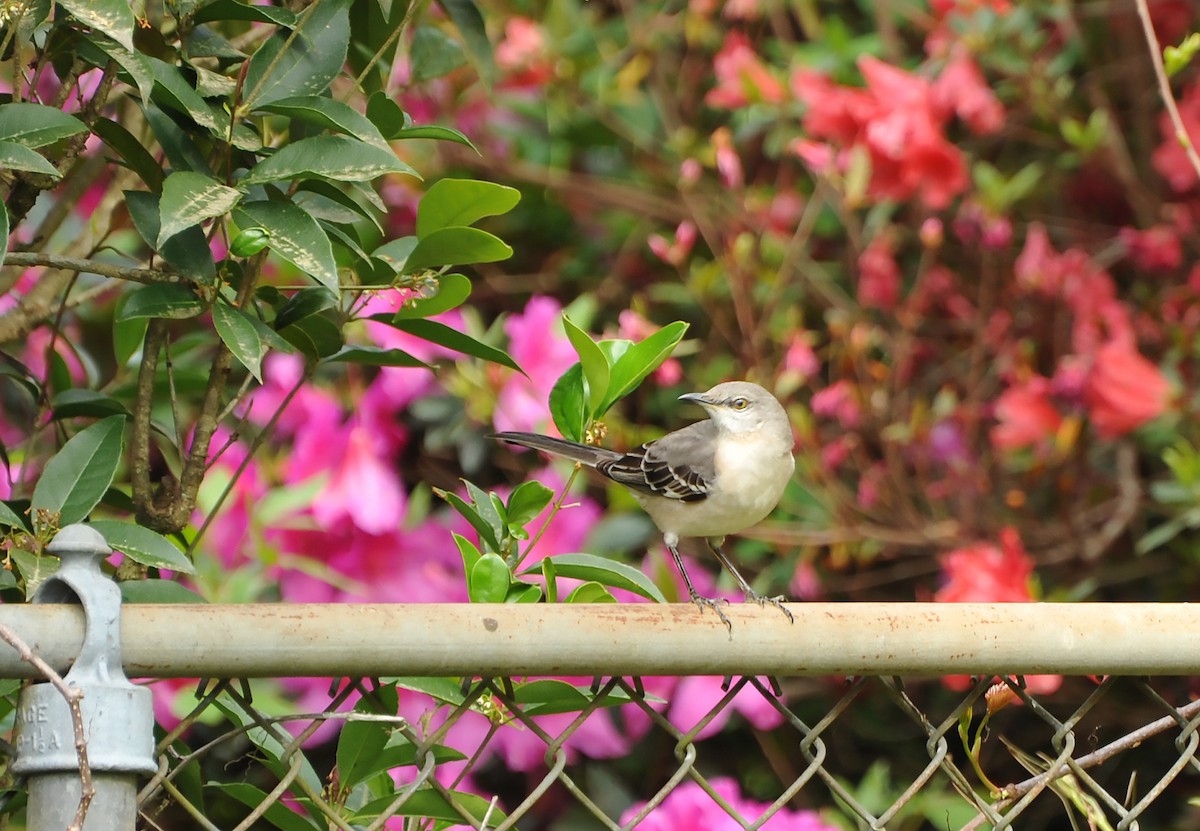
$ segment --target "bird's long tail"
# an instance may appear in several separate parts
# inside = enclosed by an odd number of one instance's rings
[[[578,443],[563,439],[527,432],[502,432],[490,435],[492,438],[558,455],[594,468],[602,461],[609,461],[622,457],[619,453],[603,448]]]

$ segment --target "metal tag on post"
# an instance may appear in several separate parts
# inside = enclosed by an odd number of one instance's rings
[[[121,599],[119,587],[100,570],[100,562],[112,552],[100,533],[88,525],[77,524],[61,529],[47,549],[61,559],[61,568],[44,582],[31,599],[31,603],[73,603],[82,606],[85,626],[81,651],[63,680],[84,693],[80,703],[88,763],[95,792],[87,815],[84,831],[133,829],[136,817],[137,775],[155,772],[152,693],[149,689],[132,684],[124,675],[121,657],[120,623]],[[67,828],[75,816],[81,792],[81,775],[72,716],[66,698],[49,683],[28,685],[21,693],[15,730],[16,758],[11,767],[14,773],[29,777],[28,827],[32,828]]]

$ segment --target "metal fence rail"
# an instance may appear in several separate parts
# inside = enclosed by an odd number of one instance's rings
[[[272,678],[302,676],[367,679],[340,683],[325,705],[305,713],[282,713],[257,703],[249,681],[204,684],[194,709],[157,743],[158,771],[141,786],[138,802],[145,827],[288,827],[300,806],[327,828],[433,827],[433,821],[477,828],[615,829],[685,827],[655,824],[676,798],[705,799],[739,828],[798,829],[802,812],[820,807],[847,828],[1096,828],[1179,827],[1197,788],[1200,711],[1187,678],[1130,676],[1189,676],[1200,666],[1200,608],[1185,604],[792,604],[794,626],[772,609],[732,606],[733,632],[689,605],[368,605],[126,606],[121,614],[123,664],[130,677]],[[387,803],[347,808],[310,754],[309,739],[326,722],[383,722],[390,734],[411,743],[413,757]],[[778,715],[776,727],[754,731],[773,784],[757,802],[733,798],[725,784],[722,751],[707,729],[749,696]],[[633,800],[618,804],[596,791],[594,778],[602,763],[578,751],[574,743],[590,727],[626,723],[635,717],[647,725],[636,746],[659,760]],[[0,606],[0,621],[59,672],[68,668],[84,637],[83,613],[77,605]],[[237,761],[262,796],[231,824],[216,824],[182,782],[213,758]],[[486,775],[473,783],[482,802],[464,802],[458,782],[483,768],[491,746],[515,729],[542,749],[538,769],[488,792]],[[730,675],[724,694],[704,713],[683,719],[640,676]],[[548,720],[509,677],[582,676],[596,679],[577,713]],[[429,716],[415,720],[382,704],[389,676],[461,677],[449,699],[430,700]],[[856,757],[888,759],[895,781],[876,793],[855,789],[865,770]],[[438,756],[458,728],[473,720],[487,724],[472,746],[459,747],[468,764]],[[1074,678],[1052,695],[1030,694],[1021,676],[1044,673],[1110,677]],[[0,677],[37,677],[40,673],[13,650],[0,646]],[[219,711],[225,726],[186,748],[178,742]],[[933,677],[943,675],[982,675],[966,692],[950,693]],[[868,708],[879,736],[848,735],[858,708]],[[1007,750],[980,723],[1004,721]],[[955,801],[931,809],[931,793]],[[350,712],[352,701],[381,703]],[[1149,714],[1132,724],[1128,713]]]
[[[691,604],[490,604],[132,605],[122,609],[122,643],[126,673],[138,677],[363,677],[385,675],[782,675],[886,675],[925,676],[951,674],[1184,675],[1200,672],[1200,604],[1074,604],[790,603],[794,625],[776,611],[746,604],[728,607],[733,633]],[[52,667],[64,670],[82,643],[83,617],[77,606],[0,606],[0,622],[22,635]],[[0,649],[0,677],[29,677],[36,673],[12,651]]]

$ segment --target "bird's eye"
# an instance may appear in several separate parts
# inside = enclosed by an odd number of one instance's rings
[[[732,406],[734,410],[741,411],[747,409],[749,403],[746,398],[739,397],[732,401]]]

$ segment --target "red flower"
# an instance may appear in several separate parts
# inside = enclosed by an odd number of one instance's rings
[[[887,311],[894,309],[899,299],[901,280],[900,270],[893,255],[891,239],[887,234],[878,234],[858,258],[859,277],[857,287],[857,297],[860,304],[867,308],[875,308]]]
[[[1172,225],[1160,224],[1144,230],[1126,227],[1120,229],[1119,235],[1136,267],[1147,271],[1164,270],[1171,270],[1181,265],[1183,256],[1180,238],[1178,229]]]
[[[999,450],[1006,451],[1033,446],[1041,448],[1047,446],[1053,440],[1063,421],[1062,416],[1050,399],[1050,381],[1043,376],[1035,376],[1026,382],[1011,386],[1000,395],[995,404],[996,425],[991,429],[990,436],[993,446]]]
[[[989,134],[997,132],[1002,128],[1005,114],[1004,108],[990,88],[977,64],[965,48],[958,46],[953,49],[951,58],[933,85],[932,91],[935,104],[945,113],[955,112],[976,134]]]
[[[1025,549],[1016,530],[1007,526],[1000,533],[1000,544],[980,542],[955,550],[942,557],[942,566],[947,582],[935,593],[934,599],[939,602],[1027,602],[1033,599],[1029,584],[1033,573],[1033,561]]]
[[[729,32],[724,43],[714,59],[714,72],[718,84],[706,94],[705,101],[710,106],[736,110],[753,102],[782,103],[786,97],[786,90],[783,84],[771,74],[767,67],[762,64],[746,36],[740,32]]]
[[[1170,402],[1170,385],[1159,369],[1140,354],[1130,339],[1121,338],[1108,341],[1098,349],[1086,383],[1085,398],[1093,424],[1101,438],[1112,439],[1124,435],[1151,421],[1164,413]]]
[[[1164,140],[1152,153],[1152,164],[1155,169],[1176,192],[1188,191],[1198,183],[1197,174],[1177,136],[1169,115],[1164,111],[1159,118],[1159,128]],[[1200,83],[1193,83],[1184,93],[1178,102],[1178,108],[1187,133],[1194,145],[1200,142]]]
[[[858,63],[867,85],[866,90],[841,87],[812,71],[800,70],[791,76],[792,92],[808,106],[802,123],[810,138],[828,141],[839,149],[865,148],[872,165],[868,193],[876,198],[901,200],[917,194],[929,208],[941,209],[968,185],[967,170],[960,151],[946,140],[942,132],[946,115],[938,113],[929,81],[866,55]],[[817,172],[825,173],[831,159],[842,169],[849,161],[851,153],[814,152],[817,147],[811,140],[800,139],[793,142],[790,149],[809,164],[817,163]]]

